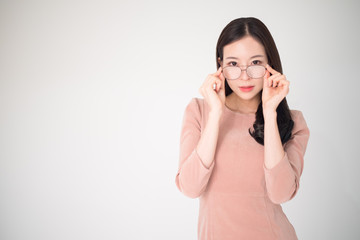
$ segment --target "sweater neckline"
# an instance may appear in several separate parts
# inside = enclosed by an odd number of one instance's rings
[[[230,113],[233,114],[241,116],[251,117],[255,117],[256,115],[256,113],[243,113],[232,110],[225,104],[224,103],[225,107],[225,111]]]

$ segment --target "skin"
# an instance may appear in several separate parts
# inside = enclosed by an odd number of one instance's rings
[[[277,165],[284,156],[285,153],[283,148],[278,130],[276,108],[289,91],[289,82],[284,75],[271,68],[267,63],[268,62],[263,45],[250,36],[246,36],[238,40],[223,47],[223,62],[219,58],[220,68],[214,73],[208,75],[199,90],[204,99],[210,107],[209,117],[196,148],[197,152],[205,167],[209,168],[213,162],[216,148],[219,130],[220,122],[225,106],[235,111],[243,113],[255,113],[260,102],[262,99],[263,112],[265,124],[264,129],[264,163],[266,168],[270,169]],[[233,93],[225,97],[225,79],[222,72],[222,68],[229,65],[240,66],[243,70],[245,65],[253,65],[260,64],[266,66],[266,73],[263,78],[255,79],[250,78],[244,70],[238,79],[227,81]],[[255,87],[249,92],[243,92],[238,88],[241,86],[248,86],[250,85]],[[212,89],[215,82],[216,90]],[[262,96],[259,92],[263,89]]]

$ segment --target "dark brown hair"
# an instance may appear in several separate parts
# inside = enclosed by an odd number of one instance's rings
[[[257,40],[264,46],[269,65],[278,72],[283,73],[280,57],[275,43],[267,27],[259,19],[252,17],[248,17],[246,18],[239,18],[232,21],[224,28],[219,37],[216,48],[216,60],[217,70],[220,66],[220,61],[223,61],[223,47],[246,36],[250,36]],[[283,144],[290,140],[294,123],[291,117],[290,111],[285,97],[280,103],[277,108],[277,121],[280,137]],[[260,99],[260,103],[257,109],[256,115],[256,119],[253,125],[254,130],[252,132],[249,128],[249,134],[260,144],[264,145],[264,122],[262,105],[262,101]],[[227,96],[233,92],[225,79],[225,95]],[[262,94],[261,90],[260,94]]]

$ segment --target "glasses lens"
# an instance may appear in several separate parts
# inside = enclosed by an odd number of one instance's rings
[[[241,69],[237,67],[226,67],[223,69],[224,77],[229,80],[237,79],[241,74]]]
[[[260,78],[264,76],[265,74],[265,67],[260,65],[257,65],[253,66],[249,66],[247,69],[247,74],[250,76],[248,77],[255,78]]]

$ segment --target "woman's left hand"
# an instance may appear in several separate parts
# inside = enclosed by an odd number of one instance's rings
[[[280,102],[285,98],[289,91],[289,86],[290,82],[286,79],[285,75],[282,74],[278,72],[269,66],[269,65],[265,65],[267,70],[265,75],[263,84],[262,101],[263,112],[271,112],[275,111],[276,113],[276,110]],[[269,76],[271,72],[272,76]]]

